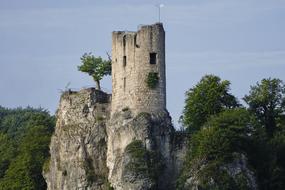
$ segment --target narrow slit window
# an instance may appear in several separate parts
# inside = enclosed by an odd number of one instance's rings
[[[125,67],[127,63],[127,57],[125,56],[123,56],[123,66]]]
[[[155,53],[150,53],[150,64],[156,64],[157,60],[157,54]]]
[[[123,45],[125,48],[126,44],[126,36],[124,34],[123,39]]]
[[[125,76],[123,83],[124,81],[124,90],[125,92],[126,84],[126,78]]]
[[[134,40],[134,44],[136,48],[139,48],[139,45],[137,43],[137,35],[135,35]]]

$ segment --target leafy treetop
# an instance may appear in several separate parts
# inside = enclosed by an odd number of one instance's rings
[[[192,132],[196,131],[206,122],[209,117],[227,109],[230,109],[241,106],[240,105],[237,100],[233,95],[229,93],[230,87],[230,82],[226,80],[221,80],[218,76],[212,75],[205,75],[195,87],[187,91],[186,94],[185,106],[180,120],[187,129]]]
[[[93,77],[93,78],[96,83],[96,87],[99,91],[101,89],[100,84],[100,80],[106,75],[110,75],[111,73],[111,59],[109,55],[109,60],[104,60],[99,56],[100,57],[96,57],[90,53],[86,53],[80,58],[81,60],[82,65],[78,66],[78,70],[86,73]]]
[[[249,105],[249,110],[253,112],[265,127],[268,136],[272,136],[277,126],[277,119],[281,118],[284,114],[285,110],[285,86],[280,79],[273,79],[269,78],[267,79],[262,79],[261,83],[257,83],[255,86],[251,86],[251,90],[250,90],[249,94],[244,97],[245,102]]]

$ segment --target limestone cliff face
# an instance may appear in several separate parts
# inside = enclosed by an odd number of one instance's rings
[[[49,190],[70,190],[77,189],[100,190],[108,189],[123,190],[164,189],[174,189],[175,183],[183,162],[185,151],[182,141],[178,139],[171,123],[171,118],[167,111],[154,114],[142,113],[135,115],[127,108],[115,113],[110,119],[110,95],[94,89],[87,89],[77,92],[66,92],[62,95],[57,113],[57,122],[55,132],[52,138],[50,148],[51,157],[44,174]]]
[[[51,157],[49,163],[49,167],[45,169],[44,174],[49,190],[95,189],[107,189],[108,184],[107,181],[108,169],[106,166],[107,140],[106,127],[105,123],[109,116],[109,95],[94,89],[88,89],[78,92],[66,92],[62,95],[57,113],[57,120],[55,132],[51,139],[50,150]]]
[[[109,169],[109,179],[114,188],[119,190],[132,189],[174,189],[173,171],[174,169],[174,164],[172,156],[172,146],[174,130],[171,123],[171,119],[167,112],[154,114],[140,113],[139,115],[133,116],[130,110],[125,110],[114,115],[108,124],[107,130],[108,138],[108,142],[107,165]],[[140,155],[135,155],[141,152],[144,152]]]

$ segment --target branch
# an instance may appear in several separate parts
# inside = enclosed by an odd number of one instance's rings
[[[109,61],[112,61],[112,59],[111,55],[107,52],[106,53],[108,57]]]

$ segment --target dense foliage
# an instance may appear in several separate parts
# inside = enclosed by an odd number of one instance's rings
[[[78,66],[78,70],[86,73],[90,75],[94,80],[96,82],[97,88],[98,89],[100,90],[100,80],[106,75],[110,75],[111,73],[111,60],[109,56],[109,60],[104,60],[100,57],[96,57],[90,53],[86,53],[80,58],[81,60],[82,65]]]
[[[142,141],[138,140],[135,140],[129,144],[126,148],[126,152],[130,158],[130,160],[126,167],[127,171],[134,174],[139,175],[143,178],[147,177],[151,179],[156,183],[164,167],[162,159],[160,154],[156,152],[147,150],[144,146]]]
[[[262,79],[261,83],[257,83],[255,86],[251,86],[250,94],[245,96],[244,99],[249,106],[249,110],[254,113],[263,125],[264,125],[268,135],[272,136],[278,124],[276,120],[280,120],[283,116],[285,111],[285,86],[280,79],[268,79]]]
[[[186,92],[186,96],[185,105],[181,119],[182,123],[190,132],[194,132],[200,129],[200,128],[207,120],[211,115],[217,114],[226,109],[234,108],[240,106],[237,100],[234,96],[229,93],[230,87],[230,82],[226,80],[221,80],[218,76],[210,75],[205,75],[200,81],[197,85]]]
[[[228,94],[229,82],[222,81],[217,77],[211,75],[203,77],[201,81],[193,88],[186,93],[186,103],[182,117],[184,126],[191,131],[190,141],[186,161],[182,172],[177,182],[177,189],[185,189],[186,182],[189,177],[195,175],[195,179],[199,181],[199,189],[226,189],[230,190],[247,189],[251,189],[248,176],[245,170],[235,176],[230,172],[225,169],[227,165],[233,163],[237,160],[241,161],[245,160],[247,167],[253,171],[257,182],[258,188],[262,190],[278,190],[285,189],[285,144],[284,99],[285,95],[284,86],[281,80],[277,79],[264,79],[259,83],[251,87],[249,94],[245,96],[244,100],[248,104],[248,108],[237,108],[237,102],[234,97],[230,95],[234,103],[227,106],[221,103],[224,97],[223,93]],[[191,129],[194,125],[195,130]]]
[[[55,122],[54,117],[51,117],[48,112],[42,109],[38,109],[28,108],[24,109],[20,108],[16,109],[6,109],[0,106],[0,181],[0,190],[15,190],[22,189],[33,190],[46,189],[46,184],[42,175],[42,168],[45,161],[49,156],[49,146],[50,138],[54,128]]]
[[[264,79],[259,83],[251,87],[250,93],[243,98],[249,106],[249,111],[255,115],[261,127],[253,135],[252,153],[248,155],[251,160],[252,166],[256,169],[257,175],[259,179],[260,189],[268,190],[269,189],[274,189],[278,190],[285,189],[285,120],[284,116],[285,106],[285,87],[282,81],[278,79],[268,79]]]

